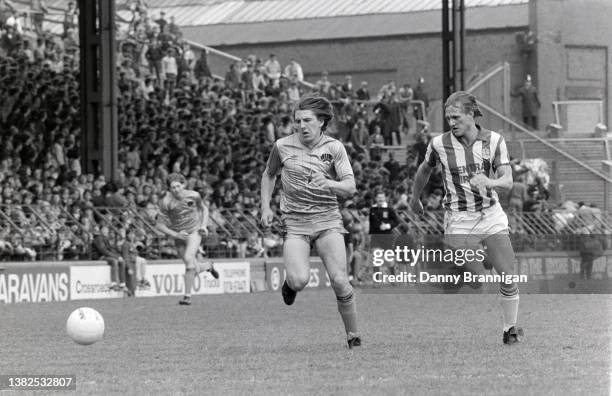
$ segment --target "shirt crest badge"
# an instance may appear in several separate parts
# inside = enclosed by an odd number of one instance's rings
[[[332,163],[333,159],[332,155],[328,153],[325,153],[321,155],[320,158],[324,163]]]

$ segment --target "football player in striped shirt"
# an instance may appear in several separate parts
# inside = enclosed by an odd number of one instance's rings
[[[513,183],[511,166],[505,142],[501,134],[481,128],[474,119],[482,115],[475,97],[468,92],[459,91],[452,94],[445,103],[445,116],[451,130],[433,138],[427,149],[426,155],[416,174],[410,204],[411,209],[418,213],[423,213],[423,206],[420,200],[420,196],[435,166],[441,164],[446,194],[442,202],[446,212],[444,224],[446,239],[455,249],[461,246],[455,242],[459,239],[468,246],[473,243],[483,244],[487,253],[487,261],[500,274],[510,275],[514,273],[515,256],[508,233],[508,218],[501,207],[495,188],[510,189]],[[500,283],[501,305],[503,316],[503,344],[512,344],[519,342],[523,334],[523,330],[516,326],[519,302],[518,284]],[[484,267],[480,264],[467,269],[474,272],[484,271]]]
[[[343,143],[323,133],[334,116],[332,104],[325,97],[305,96],[299,102],[294,113],[294,120],[297,132],[276,141],[268,159],[261,183],[262,224],[268,228],[274,219],[270,204],[276,179],[280,174],[282,189],[280,207],[285,230],[283,254],[287,277],[282,287],[282,294],[285,304],[292,305],[298,292],[306,287],[310,279],[310,251],[313,244],[324,264],[336,296],[338,309],[345,328],[349,348],[361,346],[361,339],[357,333],[357,318],[355,296],[347,274],[347,260],[343,234],[347,232],[344,228],[336,196],[351,196],[356,190],[354,175]]]
[[[185,279],[185,294],[179,305],[191,305],[191,293],[195,278],[200,272],[207,271],[217,280],[219,276],[212,262],[198,264],[196,256],[202,240],[202,235],[208,235],[207,225],[208,221],[208,210],[199,193],[195,191],[185,189],[186,178],[181,174],[172,172],[168,177],[169,190],[159,204],[159,212],[156,227],[165,234],[175,239],[177,249],[186,266]]]

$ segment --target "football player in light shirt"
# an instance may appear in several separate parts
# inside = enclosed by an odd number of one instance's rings
[[[156,227],[165,234],[175,239],[177,249],[186,266],[185,279],[185,294],[179,305],[191,305],[191,292],[193,287],[195,276],[204,271],[208,271],[216,280],[219,276],[212,262],[198,264],[196,256],[202,240],[202,235],[209,235],[206,227],[208,220],[208,210],[198,192],[185,189],[186,178],[181,174],[173,173],[168,176],[169,190],[159,204],[160,212],[157,219]]]
[[[347,232],[344,228],[336,196],[349,196],[355,193],[354,175],[343,143],[323,133],[333,118],[333,107],[325,97],[305,96],[297,105],[293,118],[297,128],[296,133],[280,139],[275,142],[262,178],[261,186],[262,224],[268,228],[274,219],[270,204],[277,176],[280,175],[282,188],[280,208],[285,231],[283,253],[287,276],[282,288],[282,294],[285,304],[292,305],[298,292],[306,287],[310,278],[310,249],[314,245],[326,269],[336,296],[338,309],[345,328],[349,348],[361,346],[361,339],[357,331],[357,317],[355,295],[346,273],[347,261],[343,234]]]

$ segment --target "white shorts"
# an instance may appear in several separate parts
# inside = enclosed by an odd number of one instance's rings
[[[480,245],[483,240],[492,235],[497,234],[508,234],[508,219],[500,204],[496,203],[495,205],[477,212],[446,212],[444,220],[445,238],[447,244],[454,247],[459,247]]]

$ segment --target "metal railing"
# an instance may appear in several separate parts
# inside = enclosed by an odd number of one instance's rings
[[[510,118],[505,116],[494,109],[483,103],[479,102],[480,107],[514,128],[527,135],[531,138],[539,142],[569,160],[592,173],[608,183],[612,183],[612,179],[601,173],[582,161],[563,150],[529,130]]]
[[[563,130],[567,131],[592,134],[598,124],[603,122],[603,100],[566,100],[564,101],[552,101],[555,117],[555,123],[563,127]]]
[[[244,60],[239,57],[203,44],[190,40],[184,40],[193,48],[200,51],[207,51],[209,58],[208,60],[211,70],[220,70],[227,71],[231,63],[232,63]],[[314,85],[306,81],[299,81],[299,83],[303,88],[310,89],[314,88]],[[213,73],[213,77],[224,81],[224,76]]]
[[[15,247],[20,246],[34,252],[33,256],[23,253],[18,254],[23,260],[46,259],[92,259],[92,242],[95,235],[102,226],[108,227],[112,234],[111,239],[119,245],[125,236],[125,230],[130,227],[136,230],[140,239],[154,257],[176,257],[177,253],[172,240],[156,230],[154,218],[143,208],[93,208],[94,223],[89,229],[71,214],[62,208],[34,205],[0,205],[0,260],[10,259],[16,254],[9,254],[1,248],[7,243]],[[588,210],[573,211],[561,211],[509,213],[510,233],[519,250],[531,248],[541,248],[563,250],[574,250],[576,236],[587,232],[612,236],[612,212],[600,212]],[[237,257],[241,250],[249,251],[248,255],[260,255],[271,251],[272,255],[280,255],[282,229],[278,218],[271,230],[260,228],[257,212],[224,209],[212,212],[209,224],[210,236],[203,241],[202,249],[208,257]],[[396,234],[421,235],[442,235],[444,231],[444,211],[433,211],[418,215],[410,211],[397,211],[401,224],[395,229]],[[357,211],[351,211],[352,222],[361,226],[358,232],[367,233],[367,217]]]

